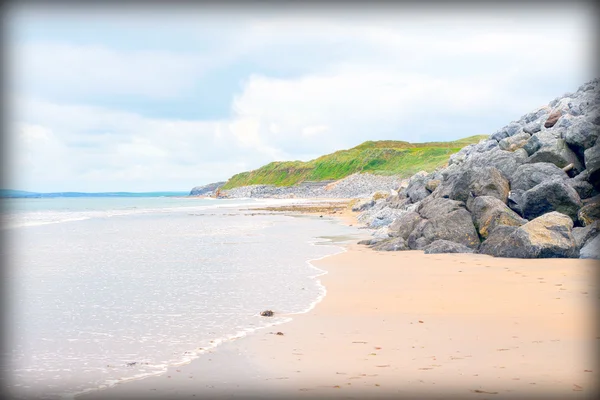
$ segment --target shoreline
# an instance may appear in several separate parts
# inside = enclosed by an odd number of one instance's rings
[[[324,295],[305,312],[290,315],[291,320],[277,325],[283,334],[279,335],[262,328],[235,340],[222,343],[215,349],[183,366],[171,368],[161,375],[115,385],[110,388],[81,395],[76,398],[188,398],[192,397],[227,398],[272,398],[291,397],[314,398],[384,398],[401,395],[411,398],[466,398],[587,398],[597,389],[592,382],[598,381],[598,366],[591,358],[600,338],[591,317],[598,294],[594,276],[598,263],[592,260],[565,259],[539,260],[505,259],[469,254],[424,255],[421,251],[379,252],[354,244],[338,245],[346,251],[307,262],[324,273],[314,277],[325,289]],[[419,358],[419,351],[404,345],[415,341],[435,349],[434,354]],[[495,295],[489,304],[477,307],[482,298],[467,293],[479,285],[484,285],[488,291],[479,290],[479,295]],[[450,350],[450,343],[439,345],[439,332],[453,332],[452,338],[461,350]],[[470,343],[480,341],[487,335],[498,349],[471,348]],[[461,289],[437,287],[438,291],[431,290],[431,278],[439,284],[452,282]],[[562,317],[551,313],[558,299],[568,302],[563,308]],[[356,223],[356,212],[346,216],[330,215],[347,224]],[[415,287],[390,287],[390,281],[402,285],[397,275],[412,282]],[[405,269],[397,265],[400,259],[415,264]],[[485,362],[469,363],[461,360],[477,356]],[[552,287],[561,298],[549,297],[547,287]],[[462,369],[458,376],[450,367],[457,363]],[[555,328],[556,338],[545,337],[553,331],[539,326]],[[529,278],[525,289],[518,285],[525,276]],[[526,325],[527,329],[511,326],[511,322]],[[550,280],[561,282],[553,285],[539,285]],[[465,280],[467,269],[474,281]],[[532,366],[543,369],[532,375]],[[412,308],[397,301],[402,297]],[[450,272],[447,263],[458,267]],[[413,330],[424,327],[416,337]],[[479,328],[483,335],[472,336]],[[366,349],[361,353],[356,351],[361,345]],[[533,340],[519,339],[523,334]],[[437,326],[438,334],[428,327]],[[407,353],[417,356],[407,360]],[[446,302],[438,303],[446,295]],[[532,300],[540,302],[532,307]]]

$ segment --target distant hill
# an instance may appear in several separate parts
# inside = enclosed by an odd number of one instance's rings
[[[47,198],[68,197],[72,198],[79,197],[160,197],[183,196],[188,195],[188,192],[143,192],[139,193],[127,192],[101,192],[97,193],[75,192],[63,192],[41,193],[23,191],[8,189],[0,189],[0,198]]]
[[[289,186],[305,181],[337,180],[358,172],[370,173],[378,175],[399,175],[403,177],[408,177],[421,170],[431,171],[447,163],[450,156],[466,146],[487,138],[487,135],[477,135],[450,142],[411,143],[402,141],[367,141],[351,149],[338,151],[307,162],[293,161],[273,162],[255,170],[236,174],[228,180],[222,188],[226,190],[238,187],[259,184],[269,184],[279,186]]]

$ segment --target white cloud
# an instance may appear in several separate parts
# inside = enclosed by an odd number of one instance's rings
[[[528,12],[513,18],[503,13],[446,15],[409,12],[376,16],[324,14],[318,17],[310,14],[208,18],[209,25],[196,28],[191,18],[184,19],[176,31],[198,40],[198,48],[138,50],[45,41],[29,41],[14,45],[13,71],[17,90],[38,97],[16,102],[15,119],[20,125],[14,165],[21,165],[20,178],[29,189],[42,191],[42,182],[61,190],[120,190],[187,189],[194,185],[227,178],[233,174],[275,160],[306,159],[356,145],[365,140],[392,139],[412,141],[450,140],[471,135],[489,133],[594,76],[592,56],[595,43],[589,17],[581,9],[554,13]],[[134,94],[152,98],[182,98],[203,74],[237,62],[255,66],[256,72],[248,77],[232,102],[230,118],[187,121],[154,118],[127,111],[61,103],[61,94],[85,96]],[[151,29],[154,23],[136,21],[136,29]],[[278,78],[263,71],[282,71]],[[219,21],[226,23],[226,29],[219,30]]]

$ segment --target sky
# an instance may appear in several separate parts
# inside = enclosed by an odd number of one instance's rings
[[[272,161],[307,160],[369,140],[442,141],[495,132],[504,125],[595,78],[595,10],[585,3],[574,3],[499,7],[423,6],[377,4],[369,9],[358,6],[230,7],[213,5],[131,6],[72,5],[47,7],[17,2],[5,14],[6,96],[8,100],[7,160],[10,168],[4,187],[39,192],[64,191],[186,191],[196,186],[227,179],[235,173],[254,169]]]

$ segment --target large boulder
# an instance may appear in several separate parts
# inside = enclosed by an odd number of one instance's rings
[[[457,173],[448,177],[436,191],[437,197],[447,197],[451,199],[466,202],[470,196],[493,196],[506,203],[508,197],[509,187],[508,179],[502,174],[500,170],[494,167],[488,166],[479,167],[475,166],[466,166]],[[490,154],[497,153],[497,151],[487,153]]]
[[[588,182],[589,175],[586,169],[584,171],[573,178],[568,180],[567,183],[577,191],[579,195],[582,200],[591,198],[599,194],[597,189],[593,185]]]
[[[536,163],[545,162],[555,164],[558,168],[563,168],[570,164],[573,164],[572,172],[576,174],[580,173],[584,168],[576,154],[572,151],[563,139],[555,139],[555,140],[541,147],[527,159],[527,163]]]
[[[509,179],[518,166],[525,163],[527,160],[527,153],[524,151],[522,152],[518,150],[513,152],[497,149],[483,153],[475,153],[469,158],[465,164],[470,168],[479,167],[494,167],[498,169],[505,178]]]
[[[577,217],[583,226],[587,226],[600,219],[600,202],[594,198],[593,201],[586,204],[581,207],[578,212]],[[599,195],[595,197],[600,197]]]
[[[410,234],[414,229],[423,219],[417,212],[412,211],[405,213],[396,219],[389,225],[388,230],[388,234],[393,237],[400,237],[406,240]]]
[[[531,189],[524,192],[522,199],[522,210],[524,218],[531,220],[551,211],[557,211],[570,217],[574,222],[577,218],[578,210],[582,207],[582,203],[576,191],[562,179],[553,179],[540,183]]]
[[[501,201],[496,198],[489,196],[476,197],[472,204],[471,211],[474,224],[479,234],[483,238],[487,238],[490,232],[496,227],[500,225],[517,226],[523,225],[528,222],[521,217]]]
[[[444,215],[460,209],[464,209],[465,205],[463,202],[446,198],[441,197],[437,198],[429,197],[422,201],[417,209],[417,211],[422,218],[432,219],[438,216]]]
[[[410,177],[409,183],[406,189],[407,196],[410,198],[413,203],[423,200],[425,197],[429,196],[430,192],[426,188],[426,183],[430,179],[427,172],[422,171]]]
[[[386,198],[386,202],[388,207],[396,209],[402,209],[406,206],[410,204],[411,204],[411,202],[410,198],[405,196],[405,194],[402,195],[400,194],[396,195],[393,195]]]
[[[421,249],[430,243],[427,239],[422,236],[424,228],[430,221],[422,218],[414,227],[414,228],[409,235],[406,241],[410,249],[417,250]]]
[[[600,235],[596,235],[593,239],[587,241],[587,243],[581,248],[580,253],[580,258],[595,259],[600,259]]]
[[[509,193],[507,204],[511,210],[515,211],[518,215],[522,216],[523,214],[522,206],[523,202],[523,195],[525,191],[523,190],[518,189],[516,190],[511,190]]]
[[[558,212],[550,212],[539,217],[516,229],[497,244],[494,246],[482,246],[487,254],[497,257],[526,258],[574,258],[579,257],[579,250],[572,234],[573,222],[571,218]]]
[[[533,134],[528,141],[522,148],[527,152],[528,156],[532,155],[544,146],[549,146],[553,144],[555,140],[560,138],[560,134],[552,131],[543,131]]]
[[[474,251],[473,249],[461,244],[446,240],[436,240],[423,248],[425,254],[430,254],[453,253],[473,253]]]
[[[425,244],[429,244],[436,240],[441,239],[449,240],[454,242],[459,243],[471,248],[478,248],[480,241],[477,232],[473,224],[471,214],[465,209],[459,209],[448,214],[436,216],[435,218],[427,220],[422,227],[421,237],[425,239]]]
[[[382,251],[398,251],[409,250],[409,249],[404,239],[400,237],[396,237],[381,241],[371,247],[375,250]]]
[[[600,128],[582,117],[578,118],[574,118],[572,124],[566,129],[565,140],[567,144],[569,144],[582,158],[584,151],[590,148],[595,144],[600,132]]]
[[[515,171],[511,178],[510,183],[511,191],[518,190],[526,191],[543,182],[555,178],[568,179],[568,175],[560,168],[553,164],[544,162],[540,162],[540,163],[520,165]]]
[[[585,166],[588,173],[588,180],[592,185],[598,189],[600,189],[600,141],[596,141],[598,142],[592,147],[584,151]]]
[[[513,136],[514,135],[520,131],[521,127],[520,123],[515,122],[511,122],[511,123],[503,128],[497,132],[491,135],[490,138],[499,141],[507,137]]]
[[[479,253],[484,254],[492,255],[497,254],[499,250],[496,247],[501,245],[504,240],[518,228],[517,226],[497,225],[494,229],[490,230],[488,236],[481,244],[478,250]]]

